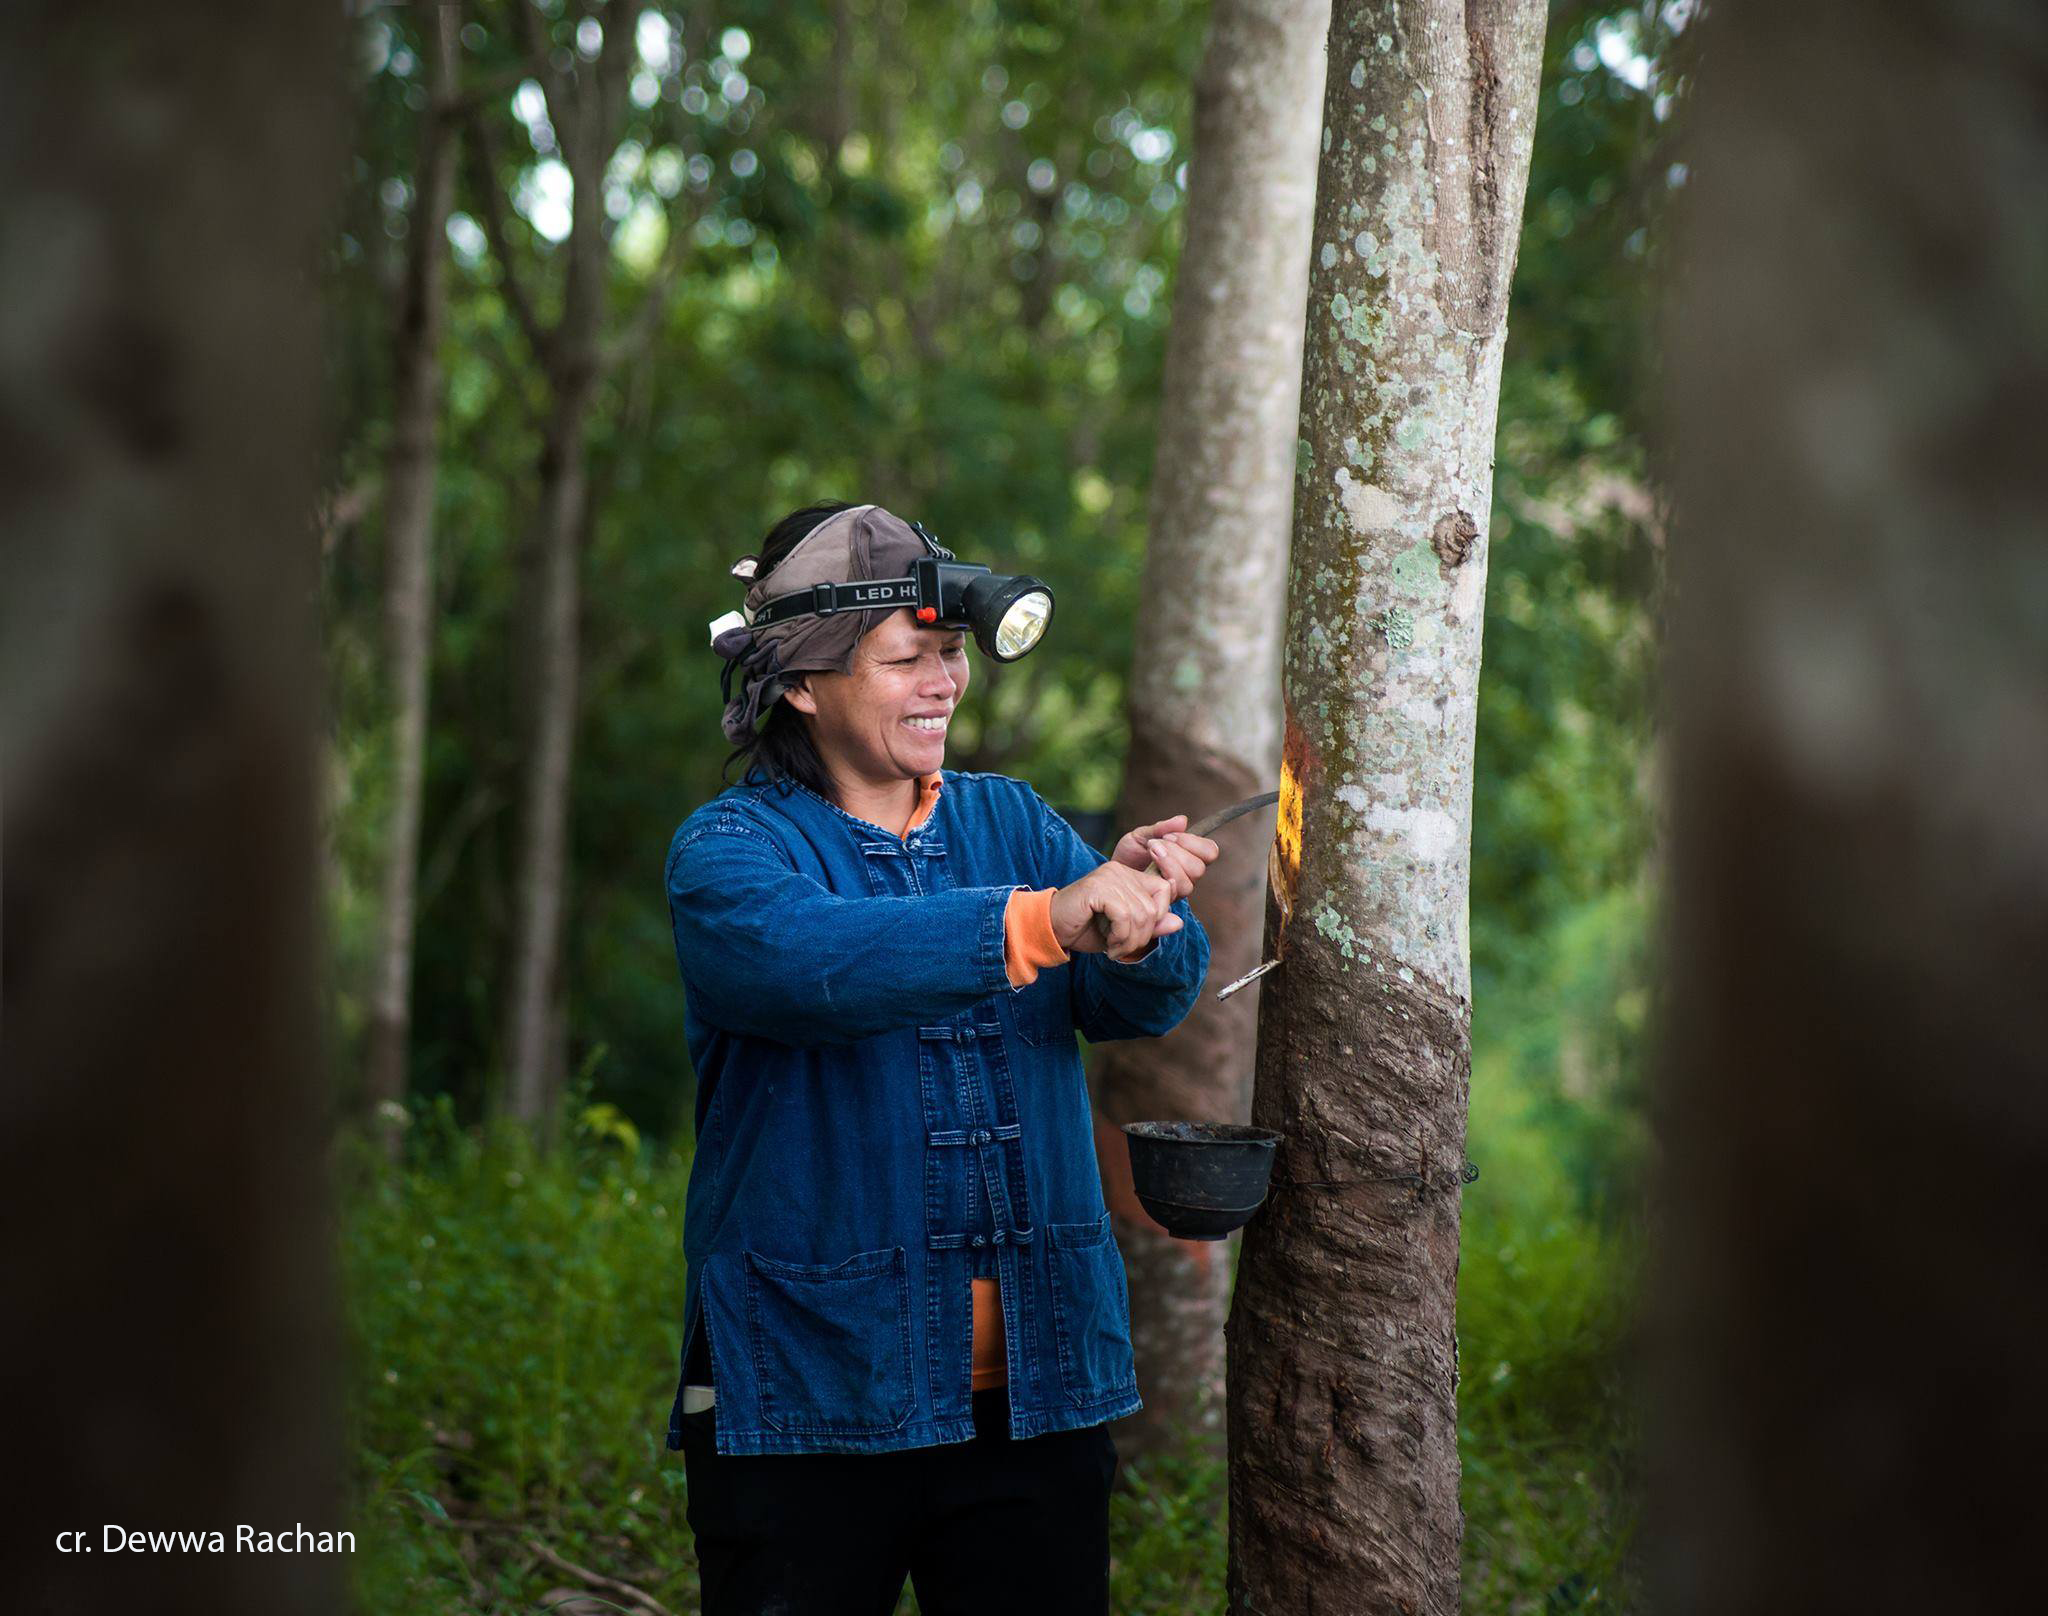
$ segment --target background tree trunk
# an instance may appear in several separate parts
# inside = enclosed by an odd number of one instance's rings
[[[420,117],[420,150],[402,310],[394,348],[394,407],[386,476],[386,612],[392,706],[392,792],[367,1049],[366,1100],[388,1151],[396,1151],[403,1130],[392,1120],[376,1121],[381,1106],[402,1101],[406,1092],[415,913],[434,618],[433,548],[442,380],[439,354],[445,299],[446,229],[453,196],[458,128],[455,106],[459,73],[458,6],[424,7],[418,31],[431,101]]]
[[[608,11],[605,41],[596,60],[579,62],[572,78],[551,73],[543,79],[574,186],[562,313],[558,324],[536,343],[548,372],[550,404],[540,468],[539,518],[533,544],[537,583],[533,622],[535,653],[527,683],[532,699],[521,793],[512,968],[506,1008],[504,1112],[542,1127],[549,1124],[566,1076],[566,1018],[561,1000],[564,926],[567,906],[569,816],[580,671],[581,555],[587,522],[588,428],[600,378],[609,361],[602,348],[609,247],[601,186],[635,45],[630,16]]]
[[[534,696],[521,787],[513,966],[507,1006],[505,1113],[536,1124],[547,1122],[566,1075],[565,1023],[559,1012],[567,883],[567,855],[579,668],[580,566],[590,383],[558,390],[543,452],[539,528],[534,539],[538,572],[533,661],[527,676]]]
[[[314,1002],[315,489],[320,366],[316,267],[342,157],[341,10],[330,5],[42,4],[14,8],[0,65],[0,329],[0,520],[9,562],[0,598],[0,702],[5,745],[4,1084],[0,1084],[0,1195],[10,1322],[0,1341],[19,1494],[0,1577],[0,1610],[222,1614],[339,1611],[341,1562],[319,1554],[102,1553],[102,1527],[222,1529],[342,1529],[341,1440],[327,1201],[329,1124]],[[57,1553],[56,1533],[82,1529],[92,1553]]]
[[[1705,20],[1690,192],[1671,342],[1678,519],[1675,544],[1674,948],[1662,1102],[1663,1174],[1650,1568],[1664,1612],[2017,1609],[2038,1598],[2039,1435],[2047,1428],[2037,1293],[2048,1235],[2038,1184],[2048,1161],[2048,1079],[2041,979],[2048,948],[2048,565],[2041,514],[2040,424],[2048,415],[2047,245],[2039,202],[2048,159],[2048,26],[2037,9],[1929,1],[1879,10],[1730,1]]]
[[[1264,981],[1253,1121],[1283,1131],[1269,1203],[1247,1228],[1229,1324],[1230,1602],[1232,1611],[1454,1613],[1459,1605],[1455,1302],[1470,1026],[1467,912],[1471,776],[1494,435],[1507,306],[1536,106],[1545,8],[1534,0],[1475,5],[1339,2],[1332,20],[1303,382],[1300,459],[1284,662],[1283,794],[1267,915],[1267,953],[1286,962]]]
[[[1170,331],[1130,695],[1131,737],[1117,831],[1185,810],[1191,818],[1270,787],[1279,762],[1279,630],[1283,608],[1318,122],[1329,0],[1217,0],[1195,93],[1195,137],[1187,220]],[[1184,1445],[1191,1430],[1222,1454],[1224,1325],[1235,1242],[1175,1241],[1135,1201],[1122,1122],[1155,1119],[1242,1121],[1248,1113],[1256,1024],[1251,991],[1220,1006],[1208,995],[1169,1037],[1106,1046],[1097,1070],[1098,1152],[1130,1278],[1132,1328],[1146,1407],[1119,1429],[1119,1446],[1131,1457]],[[1212,940],[1212,982],[1228,983],[1256,963],[1269,818],[1251,816],[1220,833],[1226,854],[1196,891],[1194,906]]]

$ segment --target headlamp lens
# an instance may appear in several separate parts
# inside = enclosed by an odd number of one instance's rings
[[[1043,636],[1051,615],[1052,605],[1050,594],[1042,590],[1034,590],[1018,597],[1003,613],[994,635],[996,655],[1003,661],[1014,660],[1031,650]]]
[[[1053,611],[1053,593],[1041,579],[1025,574],[994,574],[984,567],[942,567],[949,598],[942,605],[941,622],[968,625],[983,652],[1001,662],[1012,662],[1032,650],[1044,636]]]

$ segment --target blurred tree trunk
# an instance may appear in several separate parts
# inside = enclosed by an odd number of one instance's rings
[[[0,1092],[0,1194],[10,1325],[0,1336],[0,1383],[9,1386],[19,1548],[0,1563],[0,1610],[225,1614],[339,1611],[344,1577],[330,1556],[232,1553],[234,1527],[342,1529],[341,1429],[326,1168],[331,1125],[314,1002],[316,488],[320,382],[317,267],[342,160],[342,12],[331,5],[42,4],[14,8],[0,65],[0,327],[0,520],[9,562],[0,598],[0,778],[5,778],[4,1071]],[[224,1531],[230,1553],[101,1553],[103,1524]],[[59,1553],[57,1533],[83,1530],[87,1553]]]
[[[468,147],[480,220],[499,265],[503,295],[536,360],[545,387],[535,524],[525,546],[520,679],[523,738],[509,979],[503,1005],[501,1113],[550,1127],[567,1068],[564,933],[568,906],[570,805],[582,671],[580,638],[582,559],[596,515],[588,448],[591,426],[605,381],[652,342],[688,252],[690,204],[678,202],[668,213],[666,248],[633,309],[608,322],[612,245],[604,194],[606,170],[618,146],[629,76],[638,57],[634,30],[641,12],[616,4],[553,18],[530,0],[509,0],[507,7],[572,181],[571,228],[552,254],[564,261],[559,312],[544,324],[506,227],[506,179],[499,171],[491,130],[502,109],[472,107]],[[693,60],[709,48],[709,18],[701,5],[674,12]],[[584,51],[586,20],[604,30],[594,56]]]
[[[1195,139],[1187,218],[1170,331],[1130,698],[1131,736],[1117,830],[1185,811],[1192,818],[1270,787],[1279,759],[1279,632],[1283,609],[1327,0],[1218,0],[1195,91]],[[1106,1046],[1098,1068],[1098,1152],[1130,1277],[1132,1332],[1147,1406],[1128,1421],[1119,1444],[1131,1456],[1185,1445],[1191,1431],[1223,1457],[1223,1336],[1234,1243],[1173,1240],[1134,1199],[1122,1122],[1154,1119],[1242,1121],[1248,1112],[1256,1023],[1251,1003],[1204,998],[1168,1038]],[[1255,965],[1270,817],[1251,817],[1219,833],[1226,853],[1196,890],[1194,905],[1212,939],[1211,981],[1224,984]]]
[[[1285,962],[1264,980],[1252,1121],[1283,1132],[1269,1202],[1247,1227],[1229,1322],[1230,1609],[1451,1614],[1458,1609],[1460,1537],[1455,1299],[1470,1046],[1468,887],[1472,761],[1494,435],[1508,299],[1537,101],[1545,8],[1535,0],[1468,5],[1338,1],[1331,27],[1301,410],[1301,442],[1285,648],[1282,798],[1269,891],[1266,955]]]
[[[1931,0],[1881,9],[1727,0],[1704,21],[1682,284],[1672,302],[1673,452],[1678,464],[1674,646],[1674,948],[1660,1128],[1665,1144],[1650,1526],[1658,1608],[1675,1613],[2021,1609],[2038,1599],[2039,1436],[2048,1426],[2037,1291],[2048,1244],[2048,1062],[2041,976],[2048,953],[2048,558],[2041,511],[2040,425],[2048,416],[2048,241],[2039,204],[2048,158],[2048,23],[2038,9]]]
[[[548,406],[540,461],[537,523],[528,549],[533,578],[528,635],[532,649],[523,688],[529,693],[515,873],[514,931],[503,1040],[505,1083],[499,1102],[505,1114],[546,1127],[567,1074],[562,968],[568,875],[569,812],[580,674],[581,553],[587,526],[588,429],[603,373],[621,356],[603,345],[609,241],[602,189],[634,48],[632,17],[622,10],[607,11],[605,38],[596,60],[577,58],[571,70],[557,71],[545,19],[527,0],[516,0],[530,55],[573,181],[572,232],[559,249],[567,259],[560,317],[550,329],[540,327],[504,239],[497,177],[486,159],[480,183],[489,201],[488,219],[511,299],[547,378]],[[665,277],[650,296],[658,300],[666,286]]]
[[[392,787],[368,1042],[366,1100],[388,1150],[395,1152],[403,1131],[381,1108],[401,1102],[406,1092],[415,917],[434,617],[432,558],[442,382],[439,354],[445,304],[446,230],[455,179],[459,6],[425,7],[418,28],[430,102],[419,118],[420,142],[403,299],[394,348],[393,420],[385,473],[386,613],[392,704]]]
[[[560,1012],[564,920],[567,902],[569,812],[579,680],[580,579],[588,423],[595,371],[558,371],[540,466],[539,527],[533,539],[538,589],[531,629],[532,661],[527,671],[532,694],[521,788],[515,888],[513,965],[506,1011],[504,1112],[536,1124],[548,1122],[566,1074],[565,1022]]]

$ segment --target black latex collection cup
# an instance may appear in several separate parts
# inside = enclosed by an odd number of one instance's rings
[[[1274,1130],[1243,1124],[1151,1121],[1125,1124],[1135,1193],[1143,1208],[1174,1238],[1216,1240],[1243,1226],[1266,1198],[1276,1147],[1284,1136]]]

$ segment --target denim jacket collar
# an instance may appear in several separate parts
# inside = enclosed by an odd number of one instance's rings
[[[800,781],[792,780],[791,784],[813,802],[857,828],[878,833],[906,843],[922,835],[938,817],[939,805],[946,795],[943,787],[944,771],[941,771],[941,788],[937,793],[932,812],[923,819],[911,832],[909,837],[849,813],[835,802]]]

